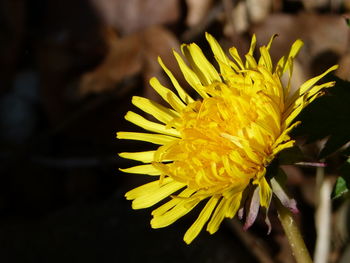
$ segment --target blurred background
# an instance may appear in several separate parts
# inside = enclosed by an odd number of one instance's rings
[[[266,44],[274,33],[279,35],[273,43],[272,54],[274,61],[286,53],[297,38],[303,39],[305,45],[294,65],[294,86],[338,63],[341,67],[336,74],[345,79],[350,78],[349,30],[345,19],[350,7],[350,1],[344,0],[89,0],[0,0],[0,221],[0,262],[192,262],[294,262],[286,239],[272,207],[271,216],[273,231],[267,236],[263,217],[247,232],[242,231],[238,221],[226,222],[214,236],[204,232],[188,247],[181,239],[199,212],[194,212],[165,229],[152,230],[149,224],[151,209],[133,212],[130,202],[124,199],[124,192],[148,180],[147,176],[121,174],[117,167],[128,167],[135,164],[117,157],[118,152],[148,149],[148,145],[127,141],[116,141],[115,131],[138,130],[123,119],[127,110],[133,109],[130,100],[134,94],[160,101],[148,83],[150,77],[157,76],[163,84],[170,86],[157,61],[157,55],[161,57],[181,83],[185,84],[171,52],[182,43],[195,42],[211,55],[203,33],[208,32],[215,36],[225,49],[235,45],[243,55],[248,49],[252,33],[257,33],[258,44]],[[301,212],[297,217],[309,249],[314,252],[317,238],[315,224],[316,184],[314,168],[304,169],[288,166],[284,169],[289,175],[289,189],[297,200]],[[350,262],[347,225],[347,204],[331,210],[332,225],[331,248],[324,262]],[[314,147],[309,147],[309,155],[314,156]]]

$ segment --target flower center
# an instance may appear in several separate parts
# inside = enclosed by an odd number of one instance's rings
[[[181,134],[181,139],[175,141],[170,145],[160,147],[158,151],[159,161],[171,160],[172,162],[165,164],[158,163],[159,167],[168,175],[179,181],[186,183],[192,189],[203,189],[212,193],[226,189],[233,188],[244,189],[250,180],[264,175],[266,166],[269,162],[273,144],[280,133],[280,121],[281,115],[278,105],[274,105],[273,100],[260,89],[247,86],[243,88],[232,87],[222,83],[216,83],[207,87],[207,92],[210,96],[200,101],[196,101],[190,104],[183,110],[179,119],[175,120],[178,124],[177,128]]]

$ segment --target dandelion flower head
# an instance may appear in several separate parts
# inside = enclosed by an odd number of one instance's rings
[[[172,73],[159,58],[159,63],[169,78],[177,93],[163,86],[155,77],[150,80],[150,84],[167,103],[168,108],[146,98],[134,96],[131,102],[141,110],[153,116],[158,121],[151,121],[134,112],[127,112],[125,119],[150,132],[117,132],[117,138],[122,139],[146,141],[155,145],[151,151],[119,153],[121,157],[140,161],[144,164],[120,170],[127,173],[146,174],[151,176],[155,179],[126,193],[126,199],[131,200],[133,209],[141,209],[150,207],[165,199],[167,200],[152,212],[151,227],[156,228],[166,227],[185,215],[203,201],[205,204],[198,217],[184,235],[184,241],[189,244],[196,238],[205,225],[209,233],[215,233],[225,218],[233,218],[243,203],[244,190],[254,188],[258,193],[258,201],[261,207],[269,208],[272,192],[269,180],[266,176],[266,168],[279,152],[294,145],[295,141],[288,134],[299,122],[294,121],[302,109],[323,93],[323,89],[333,86],[333,82],[315,85],[321,78],[338,67],[333,66],[322,74],[307,81],[295,91],[291,92],[290,85],[294,59],[304,42],[297,40],[292,46],[288,54],[280,59],[274,66],[269,52],[274,36],[267,45],[260,47],[260,57],[257,61],[253,55],[256,45],[256,38],[253,34],[249,51],[243,61],[235,47],[229,49],[230,59],[213,36],[205,34],[217,64],[215,68],[195,43],[182,45],[181,50],[188,63],[174,50],[174,55],[185,79],[196,95],[190,95],[179,83]],[[287,84],[283,84],[281,79],[283,75],[287,75]]]

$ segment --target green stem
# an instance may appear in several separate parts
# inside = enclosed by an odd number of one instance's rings
[[[278,201],[280,200],[276,200],[277,211],[279,220],[280,220],[285,232],[292,250],[292,251],[297,263],[312,263],[312,260],[308,251],[305,244],[298,227],[293,217],[291,212]]]

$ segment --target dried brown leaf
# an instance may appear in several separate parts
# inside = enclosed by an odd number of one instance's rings
[[[305,9],[309,11],[315,10],[323,8],[328,8],[331,1],[332,2],[336,2],[338,1],[321,0],[301,0],[302,3]]]
[[[313,58],[323,52],[330,50],[338,54],[343,54],[347,48],[348,27],[341,16],[325,14],[325,15],[306,13],[302,13],[298,15],[276,14],[269,16],[264,23],[252,27],[251,31],[256,33],[259,41],[264,44],[268,42],[270,38],[273,34],[278,34],[279,36],[273,43],[274,48],[271,48],[272,56],[276,59],[287,53],[291,45],[296,39],[301,38],[305,43],[305,45],[300,56],[305,63],[310,63]]]
[[[109,52],[101,64],[92,71],[87,73],[82,76],[78,93],[82,96],[92,93],[96,93],[103,92],[114,89],[120,81],[134,75],[141,74],[145,82],[145,90],[146,96],[153,98],[154,96],[153,90],[149,88],[148,80],[154,76],[158,78],[163,82],[167,81],[164,77],[160,66],[157,61],[157,57],[161,56],[164,62],[177,78],[181,80],[180,74],[174,57],[171,50],[179,46],[177,39],[172,33],[163,27],[159,26],[155,26],[123,38],[118,38],[114,31],[108,30],[107,39],[109,47]]]
[[[116,28],[118,32],[122,35],[130,34],[144,29],[154,25],[171,23],[176,22],[180,14],[179,0],[100,0],[91,0],[96,7],[103,19],[107,24]]]
[[[186,25],[190,27],[192,27],[198,25],[204,18],[208,13],[213,4],[214,0],[186,0],[186,2],[188,10],[186,20]]]
[[[304,41],[304,45],[298,57],[294,68],[293,79],[292,83],[297,86],[311,77],[324,71],[324,70],[337,63],[340,56],[346,52],[348,44],[347,40],[348,36],[348,29],[344,20],[341,16],[331,15],[325,15],[306,13],[302,13],[298,15],[276,14],[269,16],[264,23],[251,27],[251,33],[256,32],[259,44],[266,44],[274,33],[279,35],[274,42],[271,51],[272,60],[276,62],[283,55],[287,54],[292,44],[296,39],[300,38]]]
[[[94,70],[83,75],[79,87],[79,95],[85,95],[91,93],[96,93],[111,90],[123,79],[136,74],[140,71],[142,66],[141,55],[142,43],[140,34],[135,34],[122,38],[118,38],[110,29],[107,35],[107,42],[109,46],[109,50],[107,55],[101,64],[96,68]]]
[[[350,80],[350,53],[348,53],[343,56],[342,57],[339,62],[339,67],[336,73],[337,76],[341,78],[346,80]]]
[[[235,29],[235,32],[239,34],[247,31],[249,27],[248,13],[247,8],[247,3],[245,2],[239,2],[232,11],[232,17],[233,25]]]
[[[246,1],[247,5],[247,8],[250,19],[253,23],[259,23],[266,19],[270,13],[272,8],[272,0],[248,0]]]

